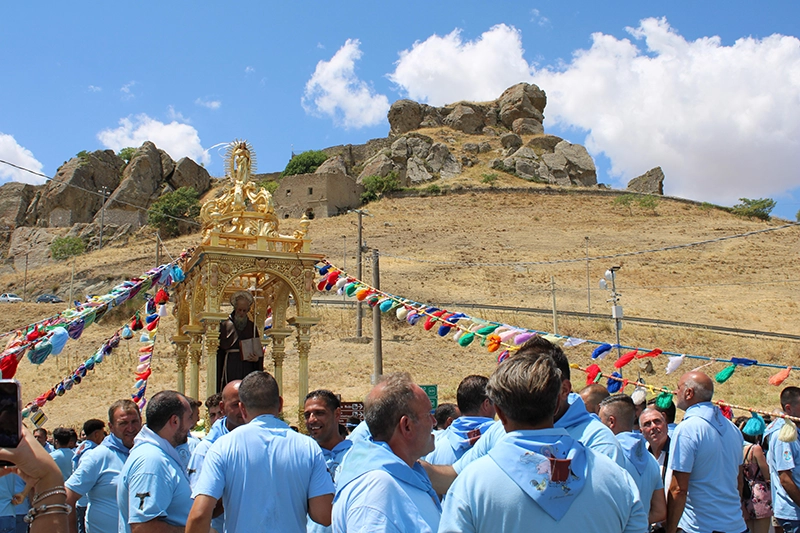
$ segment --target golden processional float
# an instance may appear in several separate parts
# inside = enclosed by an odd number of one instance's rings
[[[310,241],[307,237],[310,221],[304,216],[297,231],[290,235],[280,235],[271,193],[251,182],[251,173],[255,166],[252,148],[247,141],[235,141],[229,145],[226,157],[226,173],[231,183],[229,189],[219,197],[204,202],[201,209],[202,239],[183,265],[186,279],[175,288],[175,312],[178,333],[173,338],[178,370],[178,390],[184,393],[187,362],[189,366],[189,395],[199,399],[199,375],[201,359],[205,352],[206,372],[206,397],[216,392],[217,375],[217,356],[220,322],[228,318],[229,313],[221,311],[221,307],[237,291],[248,291],[255,299],[249,316],[261,332],[269,308],[272,312],[272,327],[261,336],[271,338],[271,355],[274,366],[274,376],[283,392],[283,367],[286,338],[295,333],[299,362],[299,406],[303,405],[308,389],[308,357],[310,349],[311,329],[319,320],[311,315],[311,301],[314,290],[314,266],[324,255],[309,253]],[[291,297],[295,307],[294,317],[286,318]]]

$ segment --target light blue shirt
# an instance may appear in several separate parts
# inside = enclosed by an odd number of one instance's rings
[[[791,475],[795,484],[800,488],[800,443],[797,439],[789,443],[781,441],[778,437],[779,430],[786,424],[783,418],[777,418],[766,431],[765,437],[769,439],[769,448],[766,457],[770,472],[773,513],[775,517],[785,520],[800,520],[800,509],[788,495],[779,480],[779,471],[791,471]]]
[[[646,447],[646,442],[640,433],[626,432],[616,435],[624,451],[626,462],[625,469],[631,476],[639,490],[641,502],[645,513],[649,515],[652,497],[654,492],[659,489],[663,490],[664,486],[660,472],[660,468],[657,461]]]
[[[434,451],[422,458],[427,462],[434,465],[451,465],[468,451],[481,438],[483,433],[493,426],[492,419],[485,417],[478,417],[462,416],[455,419],[447,429],[436,434]],[[467,434],[471,431],[478,431],[471,444]]]
[[[186,471],[176,450],[170,443],[156,434],[145,425],[136,437],[134,446],[120,474],[117,493],[117,500],[120,514],[119,533],[130,533],[130,523],[145,523],[159,518],[172,526],[185,526],[193,502]]]
[[[340,465],[352,446],[354,442],[345,439],[338,444],[331,450],[321,448],[328,471],[335,485],[338,472]],[[332,526],[323,526],[315,522],[309,516],[307,524],[307,532],[312,533],[328,533],[332,532]]]
[[[524,492],[514,480],[502,470],[491,456],[481,457],[466,467],[458,476],[447,493],[444,501],[439,533],[503,532],[522,531],[603,533],[617,532],[640,533],[647,531],[647,516],[640,500],[638,490],[632,478],[607,456],[586,449],[587,470],[589,478],[565,515],[557,521]]]
[[[15,508],[11,501],[15,493],[16,484],[15,475],[6,475],[0,479],[0,517],[15,517],[16,513]]]
[[[598,420],[590,416],[586,409],[583,401],[578,394],[570,393],[568,399],[569,407],[562,417],[554,423],[554,427],[566,429],[570,437],[580,442],[594,451],[609,457],[620,466],[624,468],[625,460],[622,450],[612,431]],[[505,428],[498,419],[477,442],[474,446],[452,465],[456,473],[460,473],[469,463],[487,454],[494,445],[506,436]]]
[[[736,533],[745,531],[746,526],[742,516],[738,484],[739,469],[743,459],[743,438],[739,430],[710,402],[701,402],[688,408],[681,423],[677,427],[671,440],[668,469],[690,474],[685,509],[677,527],[688,533],[705,533],[712,531]]]
[[[437,497],[424,470],[417,462],[413,468],[397,457],[387,443],[361,439],[354,444],[341,466],[337,481],[337,490],[333,506],[333,530],[339,533],[353,532],[384,533],[403,533],[407,532],[430,533],[437,531],[441,512]]]
[[[84,440],[75,450],[72,460],[73,466],[73,473],[77,469],[84,454],[93,449],[98,445],[92,440]],[[88,507],[88,497],[85,495],[76,502],[76,507]]]
[[[119,529],[119,509],[117,503],[117,486],[119,475],[128,456],[128,451],[116,437],[109,435],[103,443],[89,451],[85,451],[78,466],[65,484],[68,489],[87,498],[88,506],[86,517],[87,533],[117,533]],[[110,440],[115,438],[118,444],[112,448],[105,444]]]
[[[334,485],[326,467],[320,447],[314,440],[293,430],[282,421],[271,415],[260,415],[248,423],[219,438],[207,452],[201,473],[192,496],[204,495],[224,501],[226,531],[245,532],[263,531],[268,526],[271,530],[285,532],[305,532],[309,499],[334,492]]]
[[[22,503],[15,506],[16,515],[26,515],[30,507],[30,494],[23,499]],[[15,494],[21,493],[24,489],[26,485],[25,481],[22,478],[15,474],[12,474],[7,477],[13,477],[15,480]]]
[[[187,442],[183,444],[178,445],[176,448],[184,466],[188,471],[188,466],[192,455],[197,446],[201,441],[195,437],[190,434],[187,438]]]
[[[73,469],[72,458],[74,454],[73,450],[69,448],[59,448],[50,453],[50,456],[54,459],[62,474],[64,480],[68,479],[72,473]]]
[[[192,452],[188,467],[188,475],[191,488],[194,489],[197,483],[207,453],[213,443],[221,436],[229,433],[226,422],[227,418],[226,416],[215,422],[209,432],[204,439],[199,442]],[[224,513],[212,519],[211,526],[220,533],[224,532]]]

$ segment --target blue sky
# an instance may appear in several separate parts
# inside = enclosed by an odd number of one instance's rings
[[[598,164],[598,181],[622,188],[628,180],[659,164],[664,169],[666,193],[731,206],[739,197],[777,199],[776,214],[793,220],[800,206],[800,43],[797,37],[800,8],[796,2],[686,1],[660,2],[485,2],[457,1],[387,3],[367,2],[74,2],[10,3],[0,19],[0,56],[4,74],[0,86],[0,158],[52,175],[60,164],[80,151],[137,145],[149,138],[177,159],[186,155],[204,163],[213,175],[221,175],[223,150],[214,146],[244,137],[254,145],[260,172],[282,170],[292,152],[363,141],[388,134],[387,109],[394,100],[407,97],[437,105],[463,100],[490,100],[517,81],[535,82],[549,94],[544,130],[587,146]],[[0,183],[11,179],[38,182],[0,163]]]

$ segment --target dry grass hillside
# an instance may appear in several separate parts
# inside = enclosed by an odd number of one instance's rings
[[[460,302],[548,308],[552,307],[551,276],[555,279],[557,309],[564,311],[587,311],[586,236],[590,258],[653,250],[777,227],[781,223],[742,219],[716,209],[661,199],[653,212],[614,206],[614,197],[553,190],[501,174],[494,188],[478,184],[477,176],[459,178],[445,195],[383,199],[367,206],[372,216],[363,218],[366,245],[379,249],[381,286],[385,291],[421,302]],[[608,294],[596,285],[608,266],[621,265],[617,280],[626,316],[647,317],[792,334],[799,334],[800,226],[691,247],[590,261],[591,311],[609,313]],[[460,378],[471,373],[489,374],[495,365],[495,356],[476,344],[466,347],[384,315],[384,371],[408,370],[419,383],[439,383],[441,401],[453,401]],[[354,343],[354,311],[319,305],[320,324],[315,327],[310,362],[310,388],[326,387],[341,393],[345,400],[360,399],[369,390],[373,346]],[[800,342],[724,334],[685,328],[644,326],[626,322],[622,331],[622,344],[723,358],[744,357],[784,365],[799,363]],[[103,417],[107,404],[132,392],[136,340],[124,343],[81,384],[44,407],[51,428],[58,424],[77,424],[90,417]],[[119,314],[87,329],[79,341],[70,341],[63,353],[36,367],[24,359],[18,373],[25,403],[49,389],[88,356],[125,321]],[[153,242],[143,241],[87,254],[76,261],[75,279],[106,280],[109,289],[123,277],[137,276],[155,264]],[[356,214],[312,221],[313,251],[325,254],[334,264],[355,274]],[[766,384],[776,368],[739,368],[729,381],[719,386],[715,397],[772,410],[780,389]],[[169,338],[174,332],[172,317],[162,320],[148,393],[175,386],[175,366]],[[0,304],[0,330],[7,331],[63,310],[64,305]],[[71,265],[58,264],[28,272],[28,295],[69,288]],[[559,333],[614,343],[612,321],[559,317]],[[482,318],[545,331],[554,329],[550,316],[462,310]],[[287,413],[297,410],[297,353],[290,342],[284,378]],[[657,374],[645,377],[650,384],[674,386],[677,376],[664,374],[665,356],[654,361]],[[197,241],[197,234],[166,242],[166,248],[173,256]],[[22,292],[23,274],[0,276],[0,289]],[[592,347],[585,345],[566,351],[572,362],[587,366]],[[371,336],[371,312],[365,311],[364,334]],[[726,365],[715,363],[704,369],[713,375]],[[291,232],[298,221],[284,221],[283,233]],[[575,371],[573,387],[581,388],[584,377]],[[372,280],[371,266],[365,261],[364,280]],[[611,356],[600,364],[604,370],[613,371]],[[686,361],[682,370],[698,366],[704,361]],[[798,384],[799,372],[792,374],[786,384]],[[626,376],[636,376],[637,368],[633,362]],[[529,190],[504,190],[509,186],[525,186]]]

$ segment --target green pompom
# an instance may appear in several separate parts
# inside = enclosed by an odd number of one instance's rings
[[[358,284],[354,282],[347,284],[345,288],[345,293],[348,297],[352,297],[358,289]]]
[[[499,326],[500,325],[489,325],[491,326],[486,326],[479,329],[475,332],[480,336],[486,336],[494,332]]]
[[[660,409],[668,409],[672,405],[673,401],[673,395],[668,392],[663,392],[658,395],[655,401],[655,405]]]
[[[727,381],[733,374],[737,365],[733,364],[725,368],[715,375],[715,379],[717,383],[723,383]]]
[[[470,332],[464,334],[459,338],[458,342],[460,346],[465,347],[472,343],[474,339],[475,335],[474,333]]]

